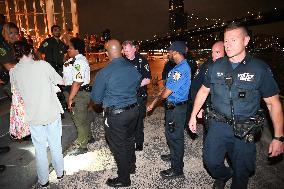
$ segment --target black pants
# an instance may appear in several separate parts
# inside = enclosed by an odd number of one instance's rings
[[[138,106],[135,107],[119,114],[113,114],[105,115],[105,133],[107,141],[116,161],[118,169],[118,176],[119,180],[123,183],[130,183],[130,171],[135,168],[135,160],[136,162],[135,151],[134,140],[135,128],[137,123],[139,112]]]
[[[138,121],[137,124],[135,134],[135,143],[141,145],[143,145],[144,141],[144,119],[146,115],[146,105],[147,99],[145,98],[138,97],[139,111]]]
[[[165,133],[168,146],[169,146],[171,158],[171,168],[176,172],[178,173],[183,171],[184,162],[183,164],[184,151],[184,129],[185,119],[187,108],[187,104],[182,104],[184,105],[177,106],[173,109],[167,109],[165,113],[166,120],[165,129]],[[174,127],[173,129],[171,128]]]

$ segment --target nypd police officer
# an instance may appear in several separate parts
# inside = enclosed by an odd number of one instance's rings
[[[246,27],[237,22],[233,22],[225,28],[224,37],[224,44],[227,57],[218,59],[215,63],[210,65],[204,83],[198,92],[195,100],[192,114],[189,122],[189,126],[192,132],[196,132],[196,116],[210,91],[212,107],[210,111],[212,116],[210,117],[208,134],[205,140],[203,151],[204,162],[210,173],[215,180],[213,188],[224,188],[226,183],[232,176],[232,183],[231,188],[236,189],[246,189],[250,174],[255,171],[256,147],[254,141],[255,134],[260,131],[263,118],[259,114],[260,102],[260,98],[263,98],[268,108],[269,112],[274,128],[274,137],[269,147],[269,153],[270,157],[283,153],[283,115],[278,93],[279,89],[268,66],[262,61],[247,53],[245,49],[250,39]],[[224,159],[226,152],[232,164],[232,168],[224,166]]]
[[[186,50],[186,46],[184,42],[180,41],[175,41],[169,48],[169,58],[173,60],[177,64],[169,73],[166,83],[165,87],[149,106],[147,107],[147,111],[151,111],[159,99],[166,99],[165,105],[166,107],[165,118],[166,116],[165,133],[168,145],[170,149],[170,155],[163,155],[160,157],[164,160],[171,160],[171,168],[160,172],[161,176],[164,178],[174,178],[178,177],[183,176],[183,170],[184,162],[183,164],[184,148],[184,126],[186,117],[188,96],[189,92],[191,75],[189,66],[183,54],[185,54]]]
[[[123,48],[123,52],[126,57],[127,60],[131,62],[142,76],[142,81],[138,90],[137,95],[139,107],[139,117],[138,122],[136,128],[135,137],[135,141],[136,151],[140,151],[143,150],[144,136],[144,119],[146,115],[147,90],[147,85],[150,84],[151,74],[149,64],[145,58],[138,53],[138,46],[132,41],[127,40],[122,43]]]
[[[81,154],[87,152],[87,144],[91,136],[90,125],[91,121],[88,115],[88,105],[90,100],[89,96],[90,96],[91,87],[89,86],[90,80],[90,69],[88,61],[84,55],[85,53],[85,45],[84,41],[78,38],[71,38],[70,40],[68,52],[69,57],[72,57],[68,61],[64,63],[63,70],[63,77],[66,87],[65,87],[67,92],[65,92],[68,108],[71,112],[72,118],[77,129],[77,138],[75,142],[76,148],[69,154],[74,155]]]
[[[136,94],[141,82],[141,75],[130,62],[127,61],[122,57],[121,52],[122,48],[120,43],[116,40],[109,40],[105,46],[111,63],[98,72],[94,84],[91,95],[93,101],[97,104],[102,104],[104,109],[105,125],[105,133],[107,141],[116,161],[118,169],[118,177],[113,179],[109,178],[106,183],[109,187],[125,187],[131,185],[130,176],[131,173],[135,173],[135,152],[134,139],[135,129],[138,119],[139,111]]]

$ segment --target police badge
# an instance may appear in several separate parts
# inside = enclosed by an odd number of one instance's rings
[[[181,77],[181,73],[177,71],[175,71],[173,75],[173,79],[176,81],[178,81]]]

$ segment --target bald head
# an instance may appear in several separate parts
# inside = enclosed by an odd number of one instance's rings
[[[122,48],[120,42],[117,40],[116,40],[112,39],[114,40],[109,40],[106,44],[106,46],[105,46],[109,57],[110,59],[117,58],[122,56],[121,52]]]
[[[219,41],[215,43],[214,44],[212,47],[212,59],[214,62],[219,58],[224,57],[225,53],[224,49],[224,45],[223,41]]]

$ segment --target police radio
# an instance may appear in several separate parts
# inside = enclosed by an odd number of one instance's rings
[[[231,105],[231,118],[232,116],[231,124],[234,128],[235,125],[235,121],[234,108],[233,104],[232,93],[231,89],[233,82],[233,78],[232,76],[228,76],[226,77],[225,78],[225,82],[229,89],[230,107]]]

